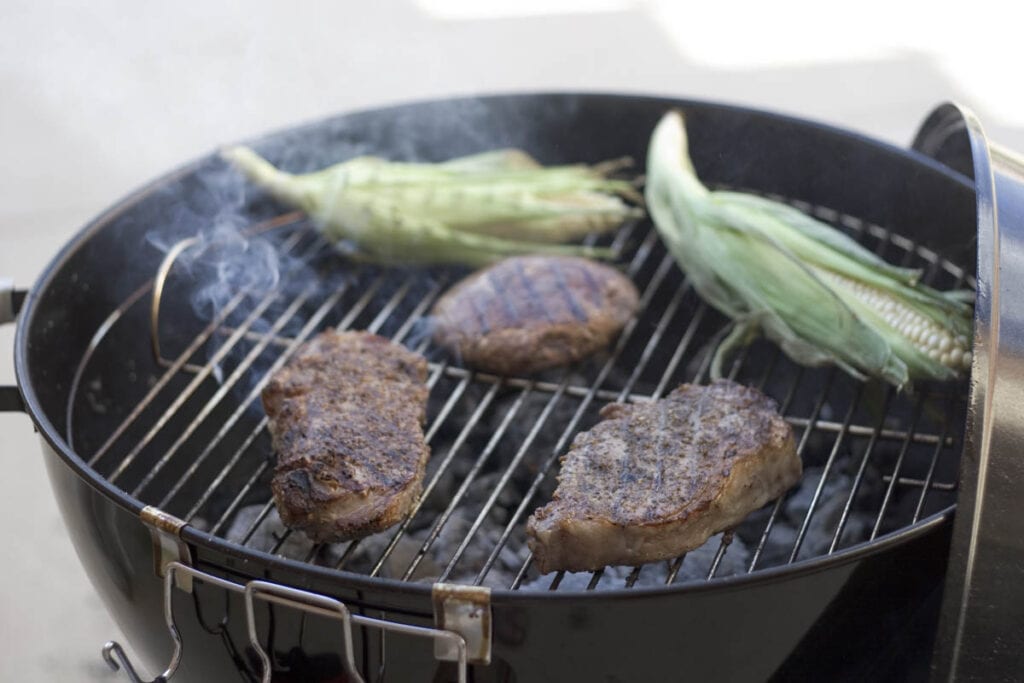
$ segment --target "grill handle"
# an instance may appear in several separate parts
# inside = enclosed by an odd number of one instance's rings
[[[1008,680],[1024,667],[1024,626],[1020,623],[1019,595],[1024,569],[1024,522],[1019,503],[1024,477],[1024,440],[1021,435],[1021,393],[1024,386],[1024,311],[1020,297],[1024,284],[1024,158],[988,141],[978,119],[966,108],[950,103],[938,107],[923,124],[912,146],[974,181],[977,210],[977,284],[972,369],[966,443],[960,466],[960,484],[941,614],[933,660],[932,681],[947,682]]]
[[[11,323],[15,321],[27,295],[27,291],[16,289],[12,280],[5,278],[0,278],[0,324]],[[0,412],[25,412],[25,407],[17,386],[0,385]]]
[[[486,637],[479,645],[486,649],[486,657],[471,661],[466,638],[455,623],[433,628],[385,620],[352,613],[345,604],[333,598],[299,589],[259,580],[239,584],[174,561],[164,566],[163,585],[164,620],[174,645],[171,660],[164,672],[149,681],[141,677],[119,643],[110,640],[103,648],[102,656],[113,671],[124,670],[132,683],[169,683],[182,662],[183,642],[175,622],[172,595],[175,587],[198,581],[244,596],[246,629],[252,650],[260,660],[260,683],[272,683],[272,666],[270,658],[261,641],[257,629],[254,603],[256,599],[341,621],[342,625],[343,665],[347,681],[363,683],[364,679],[355,665],[352,631],[354,625],[433,640],[435,644],[435,656],[441,660],[456,662],[456,683],[467,683],[469,661],[490,662],[490,621],[489,590],[436,584],[434,599],[447,611],[460,612],[461,599],[449,600],[453,595],[437,595],[437,587],[442,586],[442,592],[471,593],[477,606],[482,608],[481,597],[486,595]],[[470,631],[480,631],[481,626],[478,622]],[[476,617],[468,620],[480,622],[478,609]],[[451,601],[456,609],[449,609]]]

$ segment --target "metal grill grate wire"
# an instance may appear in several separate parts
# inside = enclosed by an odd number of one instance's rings
[[[266,417],[254,415],[261,389],[302,343],[328,324],[343,330],[356,325],[426,352],[429,339],[414,339],[417,324],[449,282],[447,274],[430,278],[424,288],[419,274],[380,271],[357,289],[345,286],[325,295],[310,285],[289,301],[276,289],[254,303],[240,322],[227,323],[245,299],[241,292],[169,362],[131,411],[92,455],[88,463],[111,481],[131,483],[132,495],[166,509],[180,509],[185,521],[205,524],[211,533],[221,535],[244,504],[263,505],[236,541],[246,546],[274,508],[265,479],[272,465],[267,452]],[[643,402],[658,399],[679,382],[704,380],[711,357],[699,340],[715,335],[722,319],[699,300],[647,223],[635,223],[618,232],[611,246],[628,258],[625,270],[641,285],[641,312],[623,331],[605,359],[582,380],[577,370],[567,370],[559,377],[505,378],[464,369],[441,359],[430,362],[430,392],[444,391],[425,431],[430,445],[444,429],[455,426],[458,434],[431,456],[439,461],[411,513],[395,528],[366,573],[380,576],[420,515],[432,513],[423,506],[458,459],[469,465],[446,506],[427,520],[427,533],[401,571],[402,579],[411,581],[477,479],[492,465],[492,457],[534,396],[545,398],[510,459],[497,471],[493,487],[455,543],[436,580],[451,580],[470,547],[483,542],[487,556],[467,581],[482,585],[527,515],[544,501],[540,499],[572,437],[592,418],[595,404],[612,401]],[[841,467],[851,471],[852,481],[828,540],[827,555],[841,549],[852,516],[877,503],[869,538],[919,520],[956,490],[946,463],[958,458],[959,420],[941,419],[933,430],[920,428],[925,408],[941,405],[940,413],[956,416],[964,407],[954,392],[927,388],[913,398],[910,419],[893,420],[892,405],[907,400],[886,389],[876,419],[864,421],[863,384],[839,381],[834,369],[808,371],[792,364],[776,348],[744,349],[728,373],[764,390],[771,384],[783,415],[798,432],[798,452],[807,462],[809,445],[827,454],[784,564],[806,558],[801,554],[833,472]],[[884,251],[895,250],[904,264],[927,265],[926,281],[945,276],[954,285],[971,282],[963,270],[900,236],[827,209],[796,204]],[[481,527],[516,478],[540,435],[559,435],[518,496],[497,537],[481,542]],[[862,488],[881,444],[898,444],[881,501],[861,501]],[[293,224],[281,250],[300,249],[305,259],[324,255],[330,248],[302,222]],[[783,512],[784,498],[771,505],[745,571],[763,569],[765,550]],[[703,576],[710,581],[716,577],[735,537],[723,533]],[[498,420],[478,453],[469,455],[471,435],[487,420]],[[516,590],[535,574],[528,554],[507,586]],[[344,570],[360,548],[355,540],[333,556],[332,566]],[[215,382],[215,369],[242,348],[247,350],[224,380]],[[284,305],[283,312],[261,333],[253,325],[276,302]],[[667,584],[676,581],[688,555],[662,563]],[[906,520],[890,520],[907,491],[917,491]],[[315,563],[324,553],[324,545],[313,545],[292,559]],[[187,409],[192,416],[162,451],[157,449]],[[621,584],[628,588],[636,585],[649,565],[630,569]],[[292,532],[285,530],[268,551],[285,554]],[[847,401],[840,420],[832,418],[833,393]],[[586,588],[595,590],[609,575],[603,570],[591,573]],[[565,577],[558,571],[546,586],[557,591]],[[289,336],[282,331],[297,320],[302,328]],[[569,418],[554,425],[555,415],[570,408]],[[472,392],[482,392],[468,411],[465,403]],[[237,390],[244,378],[249,388],[240,399]],[[145,472],[131,480],[130,474],[144,465]],[[120,309],[111,324],[122,324]],[[137,296],[129,305],[144,305]]]

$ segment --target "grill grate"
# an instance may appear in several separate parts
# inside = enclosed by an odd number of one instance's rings
[[[757,342],[734,358],[728,376],[772,394],[796,433],[806,472],[800,487],[698,550],[667,562],[574,575],[539,576],[524,545],[524,519],[551,495],[557,461],[577,432],[594,424],[600,407],[610,401],[644,402],[658,398],[682,381],[706,381],[713,343],[726,321],[698,298],[646,221],[626,226],[610,241],[641,293],[641,311],[604,356],[534,378],[500,377],[457,367],[431,346],[419,322],[457,273],[439,270],[391,271],[345,264],[299,216],[270,238],[299,264],[269,292],[234,294],[211,321],[181,314],[170,300],[175,329],[160,347],[181,349],[174,358],[151,361],[150,382],[126,415],[116,417],[103,443],[81,445],[97,472],[138,498],[241,545],[333,568],[409,580],[442,580],[530,590],[628,588],[746,573],[831,553],[917,522],[954,502],[966,393],[957,385],[923,385],[913,397],[854,381],[832,369],[807,369],[794,365],[770,343]],[[430,398],[426,436],[433,451],[422,495],[405,521],[375,537],[335,545],[313,544],[279,525],[270,495],[271,452],[259,398],[260,389],[301,343],[327,326],[373,330],[428,355]],[[843,229],[890,261],[925,269],[925,281],[939,288],[974,284],[963,270],[900,236],[829,209],[792,203]],[[101,328],[80,367],[68,409],[69,443],[74,443],[76,420],[92,420],[103,391],[87,383],[91,365],[100,365],[104,354],[118,354],[118,339],[139,337],[138,322],[147,318],[149,297],[140,289]],[[347,279],[329,289],[308,276],[308,267],[347,270]]]

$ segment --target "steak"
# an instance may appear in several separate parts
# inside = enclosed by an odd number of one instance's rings
[[[526,374],[575,362],[605,348],[637,310],[638,294],[631,281],[613,268],[584,258],[568,257],[525,256],[505,259],[490,267],[470,275],[452,287],[434,306],[434,340],[473,367],[501,375]]]
[[[684,384],[659,401],[643,404],[609,404],[601,410],[601,421],[589,431],[580,433],[562,459],[558,485],[550,503],[534,512],[527,524],[528,543],[540,572],[596,570],[609,565],[636,565],[673,558],[704,544],[711,535],[736,526],[746,515],[778,497],[798,481],[802,471],[791,428],[778,413],[774,401],[755,390],[724,379],[707,386]]]
[[[329,329],[300,347],[296,355],[271,378],[261,395],[277,460],[271,487],[280,518],[290,528],[302,530],[315,542],[334,542],[366,536],[390,527],[404,517],[420,494],[429,452],[422,429],[428,392],[425,383],[428,364],[422,357],[393,342],[367,332],[336,332]]]

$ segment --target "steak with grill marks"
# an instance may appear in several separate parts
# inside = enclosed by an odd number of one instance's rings
[[[429,451],[422,432],[428,391],[425,385],[427,365],[422,357],[391,341],[367,332],[337,332],[329,330],[303,345],[292,359],[275,374],[261,394],[277,461],[271,487],[280,518],[289,528],[300,529],[316,542],[334,542],[362,537],[390,527],[405,516],[420,493]]]
[[[501,375],[526,374],[575,362],[607,346],[637,310],[638,294],[630,280],[613,268],[584,258],[568,257],[526,256],[509,258],[468,276],[450,289],[434,306],[434,340],[471,366]]]
[[[538,569],[542,572],[596,570],[609,565],[636,565],[672,558],[703,545],[711,535],[736,526],[746,515],[781,495],[799,480],[802,470],[791,428],[778,413],[774,401],[755,390],[724,379],[707,386],[684,384],[659,401],[643,404],[610,404],[601,409],[602,420],[589,431],[579,434],[562,460],[558,486],[550,503],[534,512],[527,524],[528,542]]]

